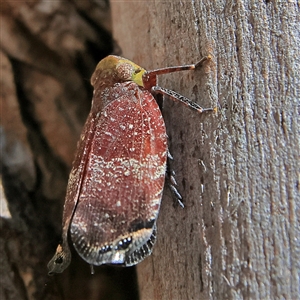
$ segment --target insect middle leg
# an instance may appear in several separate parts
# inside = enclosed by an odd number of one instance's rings
[[[155,95],[159,94],[167,96],[173,100],[173,101],[177,101],[185,105],[189,108],[193,110],[195,110],[200,113],[202,113],[206,111],[214,111],[217,109],[213,108],[202,108],[201,106],[189,99],[174,91],[158,86],[154,86],[153,88],[152,86],[151,92]]]

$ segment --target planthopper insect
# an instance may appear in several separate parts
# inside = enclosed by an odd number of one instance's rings
[[[165,74],[178,71],[195,69],[203,63],[209,57],[204,58],[197,64],[163,68],[151,71],[147,71],[129,60],[116,56],[108,56],[99,62],[91,79],[91,83],[94,87],[92,107],[82,132],[72,169],[69,178],[63,213],[62,244],[58,245],[56,252],[48,264],[49,274],[64,272],[71,260],[71,254],[68,242],[68,238],[80,256],[90,265],[114,264],[124,266],[131,266],[140,262],[151,253],[156,239],[156,223],[160,206],[165,179],[168,151],[166,129],[162,115],[154,96],[158,94],[168,95],[171,99],[181,102],[200,113],[213,110],[212,108],[204,109],[195,103],[173,91],[157,86],[157,75]]]

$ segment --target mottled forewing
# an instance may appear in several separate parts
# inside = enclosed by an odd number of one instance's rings
[[[95,131],[95,127],[96,125],[94,116],[90,113],[85,124],[80,137],[80,141],[78,143],[77,153],[76,153],[71,172],[69,178],[64,207],[63,218],[63,236],[66,240],[71,220],[76,207],[77,201],[78,201],[85,172],[87,163],[89,158],[91,144],[93,140]]]
[[[104,247],[122,236],[127,236],[142,228],[150,228],[155,232],[155,225],[160,205],[164,183],[167,152],[167,142],[164,122],[157,104],[154,98],[148,91],[139,90],[134,94],[127,96],[122,96],[108,104],[96,118],[95,130],[89,151],[78,201],[71,225],[71,235],[74,246],[83,259],[92,264],[98,265],[102,263],[98,255]],[[154,242],[155,237],[148,237],[149,240]],[[110,263],[108,260],[103,263]]]

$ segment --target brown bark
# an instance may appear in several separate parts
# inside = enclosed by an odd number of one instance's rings
[[[158,239],[153,254],[138,266],[138,271],[141,299],[299,299],[299,263],[300,259],[299,226],[299,94],[300,86],[299,65],[300,59],[299,4],[294,1],[112,1],[112,16],[114,37],[122,49],[125,57],[148,69],[195,62],[205,55],[211,54],[214,59],[199,71],[170,75],[160,80],[160,85],[177,91],[206,107],[218,106],[218,114],[197,115],[178,104],[165,100],[164,112],[180,190],[184,198],[185,208],[172,207],[172,201],[167,192],[164,198],[158,222]]]
[[[44,299],[135,299],[137,294],[134,289],[135,277],[134,269],[96,268],[96,275],[90,275],[89,266],[74,254],[71,266],[62,274],[48,277],[47,263],[53,255],[60,239],[62,210],[68,175],[81,129],[89,110],[92,93],[89,79],[98,61],[112,51],[112,40],[110,30],[110,11],[106,1],[39,1],[1,1],[1,50],[0,54],[1,76],[1,188],[0,273],[0,300]]]

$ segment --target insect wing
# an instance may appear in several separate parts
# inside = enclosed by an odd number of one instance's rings
[[[151,253],[155,238],[155,225],[161,201],[165,175],[167,151],[167,143],[165,127],[160,110],[153,96],[148,91],[141,90],[132,97],[122,96],[107,105],[95,120],[95,130],[89,151],[78,201],[70,227],[71,238],[75,248],[82,258],[92,265],[113,264],[133,265]]]
[[[63,219],[63,225],[62,244],[59,244],[54,255],[47,265],[50,275],[54,273],[61,273],[67,268],[71,261],[71,253],[68,244],[68,234],[70,225],[79,197],[86,167],[86,163],[88,159],[89,151],[90,147],[95,131],[95,120],[90,112],[86,122],[83,129],[78,146],[77,152],[75,158],[71,172],[69,178],[64,208]]]
[[[95,120],[90,113],[89,115],[83,129],[78,146],[77,152],[73,164],[71,172],[69,177],[63,216],[63,235],[66,239],[71,220],[76,207],[77,201],[78,201],[85,172],[91,143],[94,137],[95,131]]]
[[[152,250],[156,240],[156,234],[157,230],[156,228],[156,224],[154,224],[152,233],[150,237],[145,244],[144,244],[139,248],[138,248],[133,252],[129,255],[126,255],[124,264],[126,265],[124,266],[131,266],[135,265],[143,260],[144,260],[145,257],[149,256],[152,252]]]

